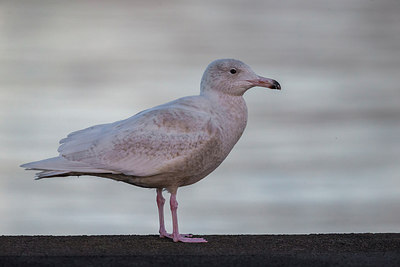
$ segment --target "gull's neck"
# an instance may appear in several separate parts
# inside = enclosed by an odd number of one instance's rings
[[[212,104],[213,116],[216,121],[223,131],[223,134],[226,135],[228,141],[227,148],[230,151],[234,144],[238,141],[242,134],[246,126],[247,122],[247,107],[243,96],[237,96],[220,93],[215,92],[202,92],[201,95],[209,100]]]
[[[204,76],[203,76],[200,87],[200,95],[206,98],[211,102],[213,107],[213,111],[220,117],[220,120],[226,120],[226,122],[220,122],[224,124],[230,124],[233,131],[235,127],[243,131],[246,125],[247,121],[247,107],[244,99],[242,94],[238,95],[229,94],[228,92],[234,90],[227,90],[230,88],[218,88],[215,83],[211,88],[210,84]]]
[[[216,91],[201,91],[200,95],[206,98],[212,102],[217,108],[220,107],[224,110],[228,112],[228,111],[236,113],[245,113],[247,119],[247,107],[244,99],[242,95],[230,95],[225,93],[221,93]]]

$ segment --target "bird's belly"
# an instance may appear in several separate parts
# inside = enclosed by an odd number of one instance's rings
[[[219,166],[227,156],[233,147],[237,140],[232,140],[232,144],[228,144],[225,142],[220,142],[217,140],[190,156],[172,163],[166,166],[165,171],[161,171],[160,174],[144,177],[131,177],[132,184],[144,187],[155,188],[164,188],[179,187],[193,184],[204,178]]]
[[[152,176],[142,177],[132,177],[129,179],[129,183],[139,186],[143,187],[152,188],[164,188],[179,187],[193,184],[199,181],[204,178],[213,171],[220,165],[223,159],[219,161],[215,161],[212,165],[208,164],[207,166],[201,165],[193,166],[193,169],[184,169],[180,172],[176,172],[164,173]]]

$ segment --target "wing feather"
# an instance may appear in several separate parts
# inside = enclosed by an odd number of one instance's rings
[[[161,173],[167,165],[170,170],[174,162],[180,162],[191,156],[205,146],[215,141],[217,128],[212,119],[209,112],[199,111],[198,107],[194,105],[190,98],[182,99],[144,111],[128,119],[109,124],[98,125],[72,133],[60,141],[61,145],[58,150],[61,156],[69,160],[83,162],[93,167],[135,176],[151,176]]]

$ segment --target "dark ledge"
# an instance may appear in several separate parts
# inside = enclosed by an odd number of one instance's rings
[[[203,236],[210,242],[201,244],[174,243],[168,239],[161,239],[156,236],[123,235],[119,236],[0,236],[0,266],[31,266],[35,265],[58,266],[150,266],[167,265],[180,266],[184,265],[197,266],[359,266],[400,266],[400,234],[323,234],[301,235],[215,235]]]

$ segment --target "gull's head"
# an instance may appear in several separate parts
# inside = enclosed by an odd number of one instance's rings
[[[239,60],[231,59],[220,59],[214,61],[209,64],[204,73],[201,82],[201,92],[202,94],[214,92],[222,93],[224,94],[241,96],[250,88],[257,86],[280,90],[281,86],[277,81],[257,75],[249,66]]]

